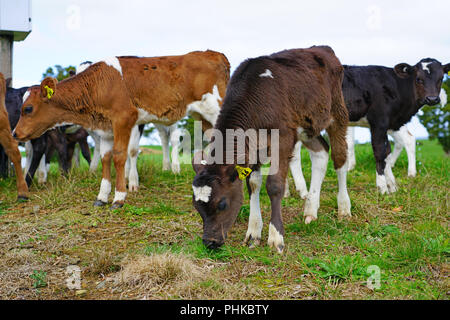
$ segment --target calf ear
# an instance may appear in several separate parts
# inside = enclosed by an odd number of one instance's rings
[[[443,65],[444,74],[445,73],[449,75],[450,75],[450,74],[448,74],[450,72],[450,63],[449,63],[445,65]]]
[[[192,164],[193,168],[196,173],[197,174],[203,170],[205,166],[205,164],[204,155],[202,151],[198,151],[194,153],[194,156],[192,160]]]
[[[40,87],[41,91],[41,95],[43,99],[44,98],[51,99],[52,97],[56,92],[56,85],[58,81],[55,78],[51,77],[46,77],[41,83]]]
[[[229,177],[230,181],[230,182],[234,182],[238,177],[239,175],[235,165],[231,165],[227,166],[225,170],[226,170],[226,175]]]
[[[408,78],[412,73],[414,69],[415,68],[406,63],[401,63],[399,64],[398,64],[394,67],[394,71],[398,77],[403,78]]]

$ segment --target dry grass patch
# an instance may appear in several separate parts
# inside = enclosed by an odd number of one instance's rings
[[[154,254],[147,256],[141,255],[125,258],[121,265],[121,270],[114,277],[115,282],[122,287],[135,290],[149,294],[155,294],[163,291],[182,292],[193,286],[194,283],[201,281],[207,278],[211,269],[207,266],[200,267],[188,256],[181,254],[166,253]]]

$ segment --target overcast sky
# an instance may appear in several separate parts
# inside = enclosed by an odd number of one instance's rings
[[[127,0],[32,0],[32,32],[24,42],[15,42],[13,71],[14,87],[38,84],[46,68],[58,64],[63,66],[76,65],[85,60],[97,61],[109,56],[124,55],[153,56],[183,54],[190,51],[211,49],[222,52],[229,58],[233,71],[244,59],[291,48],[300,48],[320,44],[330,45],[343,64],[367,65],[372,64],[391,66],[401,62],[415,64],[423,57],[433,57],[444,63],[450,62],[450,0],[411,1],[387,1],[343,0],[339,1],[233,0],[185,1],[165,0],[161,1]],[[417,137],[426,136],[426,130],[416,122],[408,125]],[[357,139],[368,140],[367,131],[357,131]]]

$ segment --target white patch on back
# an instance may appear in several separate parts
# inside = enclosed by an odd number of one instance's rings
[[[191,115],[193,113],[197,113],[200,115],[214,127],[218,116],[220,112],[220,108],[219,103],[222,99],[220,96],[217,85],[214,85],[212,89],[212,93],[207,93],[203,94],[201,101],[195,101],[191,103],[187,106],[187,115]]]
[[[23,96],[23,102],[25,102],[28,98],[30,95],[31,90],[29,90],[31,89],[27,90]]]
[[[194,194],[195,201],[202,201],[206,203],[209,202],[209,198],[211,194],[212,190],[213,189],[209,186],[205,185],[205,186],[198,187],[192,186]]]
[[[266,69],[264,73],[260,74],[259,77],[267,77],[274,78],[271,71],[268,69]]]
[[[429,72],[427,73],[431,74],[431,72],[429,68],[428,69],[428,65],[429,65],[434,62],[423,62],[421,63],[422,67],[423,70]]]
[[[122,70],[119,59],[116,57],[111,57],[101,61],[108,65],[116,69],[121,75],[123,78]]]
[[[84,71],[92,65],[92,62],[84,62],[80,64],[77,69],[76,72],[78,74]]]

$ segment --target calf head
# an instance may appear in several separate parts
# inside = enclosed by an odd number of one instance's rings
[[[203,221],[203,242],[208,248],[213,249],[220,247],[225,241],[228,232],[235,221],[242,205],[243,199],[242,182],[238,177],[235,165],[203,164],[197,161],[198,157],[194,157],[193,166],[196,175],[193,182],[193,202],[194,206],[201,216]]]
[[[394,70],[397,76],[404,79],[411,79],[413,84],[414,97],[418,107],[425,105],[437,105],[440,101],[439,95],[443,79],[443,75],[450,71],[450,64],[442,65],[439,61],[429,58],[420,60],[416,65],[412,66],[406,63],[401,63],[395,66]]]
[[[57,80],[48,76],[42,82],[40,86],[33,86],[26,92],[23,98],[23,102],[20,119],[14,131],[14,137],[21,141],[25,141],[39,137],[46,131],[62,121],[61,120],[62,112],[54,98],[56,91]]]

